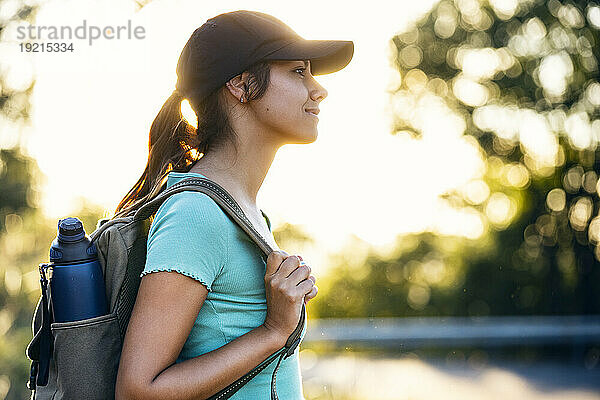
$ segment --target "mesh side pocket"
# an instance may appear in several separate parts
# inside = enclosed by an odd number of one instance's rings
[[[53,360],[56,370],[58,390],[54,399],[84,399],[88,400],[113,399],[122,343],[116,313],[74,322],[52,323],[51,328],[54,338],[54,349]]]

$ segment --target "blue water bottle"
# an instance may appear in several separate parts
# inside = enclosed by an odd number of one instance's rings
[[[54,322],[63,322],[76,321],[108,314],[103,272],[97,256],[97,248],[86,235],[81,221],[77,218],[69,217],[58,221],[58,235],[52,243],[50,250],[50,263],[48,267],[52,268],[52,276],[50,280],[50,294]]]

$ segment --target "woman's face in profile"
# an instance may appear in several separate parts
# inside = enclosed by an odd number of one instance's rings
[[[316,140],[318,133],[317,129],[319,104],[327,95],[327,91],[315,80],[310,71],[310,61],[297,60],[299,61],[276,61],[271,63],[270,83],[263,97],[249,103],[253,108],[257,120],[267,128],[273,134],[279,136],[278,141],[285,143],[310,143]]]

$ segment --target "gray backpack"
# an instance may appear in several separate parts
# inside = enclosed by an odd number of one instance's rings
[[[208,195],[253,239],[263,252],[264,262],[272,250],[267,242],[254,228],[234,199],[220,186],[214,182],[202,177],[182,179],[164,191],[154,199],[145,204],[134,213],[121,218],[100,220],[95,231],[90,234],[90,239],[97,247],[99,260],[103,270],[109,307],[109,314],[80,321],[56,323],[52,321],[51,299],[47,292],[48,283],[41,263],[40,268],[42,294],[37,304],[32,321],[33,337],[25,352],[31,361],[31,372],[28,386],[32,391],[31,400],[59,399],[96,400],[114,399],[116,378],[123,340],[141,281],[140,275],[145,265],[147,240],[152,216],[170,195],[187,190],[203,192]],[[278,362],[271,379],[271,399],[278,399],[276,391],[276,376],[281,360],[292,355],[302,339],[306,321],[306,312],[304,307],[297,327],[283,347],[241,378],[209,399],[216,400],[227,399],[277,358]]]

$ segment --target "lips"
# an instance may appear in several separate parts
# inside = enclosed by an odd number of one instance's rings
[[[312,109],[306,109],[305,111],[316,116],[317,115],[319,114],[320,110],[315,108],[310,108]]]

